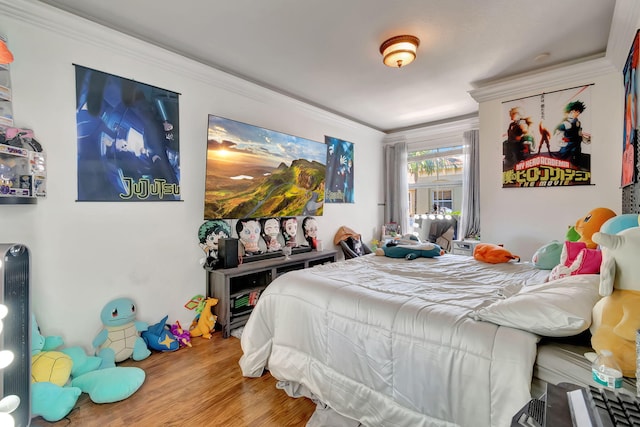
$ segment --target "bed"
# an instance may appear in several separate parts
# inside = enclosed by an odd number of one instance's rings
[[[289,395],[310,397],[344,419],[367,426],[509,426],[512,417],[531,397],[532,376],[540,338],[576,335],[589,327],[592,305],[598,300],[598,275],[586,275],[546,282],[548,271],[537,269],[528,263],[486,264],[465,256],[447,254],[436,258],[420,258],[410,261],[372,255],[288,273],[275,279],[263,293],[244,329],[241,339],[243,354],[240,364],[244,377],[258,377],[267,369]]]

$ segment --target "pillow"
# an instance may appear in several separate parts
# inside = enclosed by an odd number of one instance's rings
[[[556,280],[537,285],[525,286],[517,293],[505,299],[497,301],[486,307],[481,308],[471,313],[471,317],[477,320],[481,320],[530,332],[541,336],[554,337],[572,336],[584,331],[591,325],[592,308],[600,298],[599,292],[599,274],[569,276]]]

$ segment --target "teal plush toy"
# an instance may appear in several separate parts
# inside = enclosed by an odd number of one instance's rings
[[[93,341],[93,345],[96,349],[96,354],[103,359],[103,367],[115,367],[115,362],[120,362],[130,358],[136,361],[145,360],[151,353],[145,342],[139,334],[149,328],[147,323],[135,320],[137,308],[133,301],[128,298],[118,298],[107,303],[102,310],[100,316],[104,327]]]
[[[424,244],[408,245],[403,245],[387,246],[376,249],[375,254],[379,256],[385,256],[393,258],[404,258],[408,260],[412,260],[420,257],[431,258],[442,255],[444,252],[439,245],[431,243],[422,243]]]
[[[562,251],[564,244],[556,240],[555,240],[544,245],[535,252],[532,258],[532,262],[534,266],[542,270],[551,270],[555,267],[560,264]]]
[[[46,337],[41,334],[35,316],[32,315],[31,343],[32,351],[31,417],[40,416],[50,422],[58,421],[66,416],[73,408],[82,392],[88,393],[91,400],[96,403],[111,403],[126,399],[138,390],[145,380],[145,371],[135,367],[118,367],[99,369],[103,361],[99,357],[87,355],[81,347],[66,348],[59,351],[52,351],[63,344],[62,338],[57,336]]]

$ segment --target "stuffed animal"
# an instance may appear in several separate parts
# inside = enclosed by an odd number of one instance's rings
[[[168,316],[165,316],[162,320],[155,325],[149,326],[147,330],[142,332],[141,336],[149,348],[152,350],[167,352],[178,350],[180,346],[178,341],[171,331],[167,328],[166,323]]]
[[[218,303],[218,299],[214,298],[207,298],[204,302],[204,306],[197,320],[190,329],[190,337],[196,337],[201,336],[204,338],[209,339],[212,337],[211,333],[213,332],[217,318],[217,316],[213,314],[211,308]]]
[[[189,331],[183,329],[179,321],[176,321],[176,323],[171,325],[170,329],[172,333],[178,341],[180,347],[192,347],[191,340],[191,336]]]
[[[591,331],[592,335],[592,347],[599,352],[604,349],[612,351],[625,377],[635,377],[636,369],[636,332],[640,327],[640,264],[638,254],[640,254],[640,227],[633,227],[621,231],[615,235],[598,232],[593,235],[593,241],[601,246],[603,254],[600,278],[600,294],[604,297],[593,307]]]
[[[542,270],[551,270],[560,263],[561,256],[564,245],[555,239],[554,241],[548,243],[537,250],[532,257],[532,262],[534,266]]]
[[[602,260],[602,252],[598,249],[588,249],[585,242],[574,242],[566,241],[563,245],[559,264],[554,267],[550,273],[549,280],[556,280],[568,276],[580,274],[598,274],[600,271],[600,267]]]
[[[520,257],[512,254],[510,251],[499,245],[487,243],[478,243],[474,249],[473,256],[476,260],[488,263],[496,264],[499,263],[505,263],[513,260],[520,261]]]
[[[420,257],[431,258],[442,255],[444,252],[438,245],[431,243],[422,243],[424,244],[406,245],[388,245],[384,247],[376,249],[375,254],[379,256],[385,256],[393,258],[404,258],[408,260],[412,260]]]
[[[130,367],[99,369],[102,363],[101,358],[87,355],[81,347],[71,347],[56,351],[51,350],[63,345],[62,337],[41,335],[35,316],[32,315],[31,335],[32,357],[31,412],[32,417],[41,416],[47,421],[54,422],[64,418],[73,408],[82,392],[88,393],[91,400],[96,403],[110,403],[126,399],[138,390],[144,381],[146,375],[142,369]]]
[[[136,321],[136,306],[130,298],[118,298],[107,303],[103,308],[100,316],[104,327],[93,341],[93,346],[96,350],[96,354],[103,359],[103,367],[115,366],[115,362],[120,362],[129,358],[138,361],[143,360],[148,357],[151,353],[146,344],[139,334],[148,329],[148,323]]]
[[[575,230],[581,237],[576,241],[585,243],[587,248],[594,249],[598,246],[592,239],[593,234],[599,231],[602,225],[608,220],[616,216],[615,212],[607,208],[599,207],[590,211],[585,217],[578,219],[575,225]]]

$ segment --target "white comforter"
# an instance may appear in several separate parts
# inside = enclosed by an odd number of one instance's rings
[[[469,257],[446,255],[431,259],[421,258],[411,261],[368,255],[351,260],[288,273],[274,280],[263,293],[244,330],[242,337],[243,356],[240,361],[243,375],[251,377],[260,376],[266,367],[276,379],[302,385],[320,400],[339,413],[369,426],[510,426],[511,416],[530,399],[530,385],[538,337],[530,333],[471,319],[468,313],[509,294],[520,285],[543,282],[548,272],[535,269],[529,264],[512,263],[493,265],[478,262]]]

